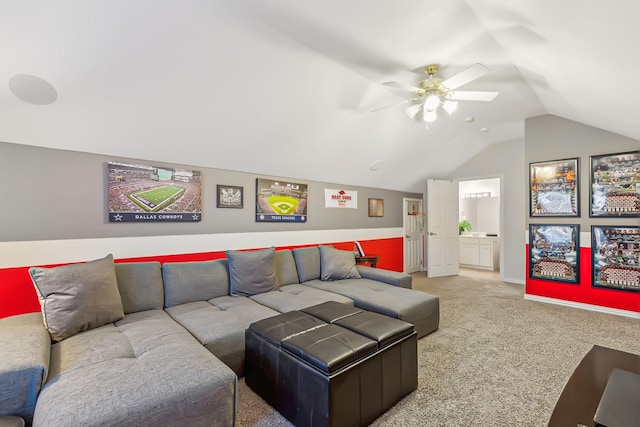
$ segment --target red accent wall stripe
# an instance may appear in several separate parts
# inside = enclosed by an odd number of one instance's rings
[[[640,312],[640,293],[611,289],[592,287],[591,248],[581,246],[579,254],[579,284],[573,284],[543,280],[529,278],[530,267],[529,262],[529,247],[527,243],[525,256],[527,269],[526,288],[526,294],[534,295],[568,301],[636,312]]]
[[[0,318],[18,314],[36,312],[40,311],[40,305],[28,271],[29,267],[17,267],[0,269]],[[360,241],[366,254],[370,255],[374,254],[379,256],[379,261],[377,267],[400,272],[404,269],[403,248],[403,237]],[[202,261],[225,258],[227,254],[223,251],[212,252],[194,253],[128,258],[118,259],[114,262],[134,262],[157,261],[161,263],[170,262]],[[352,250],[354,246],[354,241],[332,243],[335,248],[346,250]],[[293,249],[301,247],[313,246],[314,245],[279,246],[277,249]],[[52,267],[56,265],[48,265],[44,267]]]

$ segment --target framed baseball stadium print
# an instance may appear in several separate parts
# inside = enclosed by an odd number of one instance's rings
[[[308,188],[307,184],[291,182],[284,180],[276,180],[256,178],[256,222],[307,222],[307,206]]]
[[[108,178],[108,214],[109,222],[197,222],[201,220],[201,172],[197,171],[177,169],[147,165],[111,162],[107,163]]]
[[[243,208],[243,187],[239,186],[221,185],[217,185],[217,208]]]
[[[529,224],[529,277],[533,279],[539,279],[576,284],[579,283],[579,225],[575,224],[567,225]]]
[[[640,293],[640,226],[592,226],[592,287],[615,289]]]
[[[529,173],[530,183],[530,217],[579,217],[579,165],[578,157],[569,159],[531,163]]]
[[[640,151],[594,156],[590,157],[591,163],[590,217],[640,217]]]

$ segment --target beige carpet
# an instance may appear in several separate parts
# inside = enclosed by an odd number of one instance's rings
[[[413,288],[437,295],[441,298],[441,321],[439,330],[421,339],[418,344],[419,388],[374,422],[373,426],[545,426],[566,380],[580,360],[594,344],[640,354],[640,320],[523,300],[523,286],[503,283],[486,274],[474,277],[468,275],[428,280],[423,273],[415,273],[413,281]],[[291,424],[252,392],[240,379],[237,426],[291,426]]]

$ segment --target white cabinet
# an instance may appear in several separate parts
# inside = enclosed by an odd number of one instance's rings
[[[472,237],[460,236],[460,243],[459,261],[461,265],[484,268],[494,270],[498,267],[498,262],[499,244],[497,238],[489,237]]]
[[[475,265],[479,264],[478,238],[460,238],[460,247],[459,262],[460,264]]]

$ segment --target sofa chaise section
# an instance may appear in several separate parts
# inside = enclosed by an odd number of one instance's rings
[[[324,291],[341,295],[350,299],[356,307],[393,317],[414,324],[419,339],[439,328],[439,297],[411,289],[411,276],[403,273],[358,266],[350,259],[354,257],[346,251],[339,251],[326,247],[313,247],[309,248],[295,249],[293,252],[302,285]],[[343,264],[339,280],[326,280],[327,277],[337,277],[334,270]]]
[[[126,315],[121,321],[80,333],[52,345],[51,352],[50,375],[38,398],[34,416],[34,426],[128,426],[151,425],[176,426],[233,426],[235,421],[237,379],[233,371],[199,344],[188,332],[161,310],[149,310]]]

